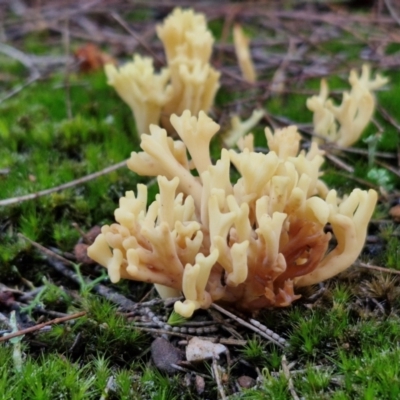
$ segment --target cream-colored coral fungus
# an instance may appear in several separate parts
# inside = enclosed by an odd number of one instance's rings
[[[207,113],[213,104],[215,95],[219,87],[219,80],[220,74],[209,64],[214,40],[211,33],[207,27],[205,16],[192,10],[184,10],[176,8],[157,29],[158,36],[164,45],[168,65],[158,75],[154,71],[152,59],[135,55],[134,60],[117,69],[114,65],[106,65],[105,70],[108,79],[108,83],[114,87],[120,96],[131,108],[136,121],[138,134],[149,133],[149,124],[159,124],[160,118],[163,115],[162,123],[170,130],[169,118],[172,113],[180,115],[187,109],[196,115],[201,110]]]
[[[147,57],[142,57],[139,55],[135,55],[133,61],[117,69],[113,64],[106,64],[105,70],[109,84],[113,86],[121,98],[128,104],[132,111],[136,122],[137,131],[141,133],[148,133],[150,124],[158,124],[160,117],[162,108],[172,97],[172,88],[168,81],[170,77],[170,71],[164,68],[159,74],[155,73],[152,59]]]
[[[168,117],[173,113],[180,115],[187,109],[197,116],[200,110],[208,113],[213,103],[215,95],[219,87],[219,80],[220,74],[210,64],[210,60],[214,38],[208,29],[205,16],[190,9],[186,10],[176,8],[166,19],[163,24],[157,27],[157,33],[164,46],[168,64],[171,74],[171,81],[173,89],[173,97],[166,105],[163,111]]]
[[[231,126],[223,135],[223,140],[226,147],[231,148],[240,141],[258,124],[265,114],[264,110],[260,109],[255,109],[250,117],[246,120],[242,121],[237,114],[231,115],[230,122]]]
[[[371,119],[375,108],[375,100],[372,92],[386,84],[388,80],[378,74],[372,81],[370,77],[371,73],[369,65],[363,65],[360,77],[355,70],[350,71],[349,82],[351,85],[351,89],[350,93],[344,91],[342,102],[339,106],[334,106],[332,100],[328,99],[329,89],[326,80],[322,79],[319,95],[311,97],[307,101],[307,106],[309,110],[313,112],[313,117],[314,131],[322,137],[316,140],[320,142],[322,138],[326,138],[329,142],[333,142],[343,147],[348,147],[356,142]]]
[[[245,141],[242,152],[223,149],[219,161],[212,163],[209,153],[209,142],[220,127],[202,112],[196,117],[186,110],[180,117],[173,115],[170,121],[182,140],[174,140],[168,136],[165,130],[155,125],[150,126],[150,135],[142,135],[142,152],[133,152],[128,163],[129,168],[142,175],[157,176],[160,192],[147,208],[147,187],[138,184],[137,193],[127,192],[115,212],[116,223],[103,226],[100,234],[88,251],[90,257],[107,268],[112,283],[125,278],[158,284],[183,293],[186,300],[175,302],[175,311],[189,318],[197,308],[208,308],[213,301],[230,303],[245,310],[253,310],[273,306],[286,306],[299,297],[295,292],[296,286],[310,285],[329,278],[349,267],[360,253],[366,236],[367,226],[377,199],[376,192],[356,189],[343,201],[339,201],[333,189],[325,197],[319,177],[319,171],[324,159],[316,144],[307,152],[299,152],[300,136],[294,126],[272,132],[266,128],[266,135],[270,151],[266,154],[251,151],[251,141]],[[232,167],[241,175],[234,183],[229,179]],[[329,223],[336,240],[329,245],[332,234],[324,230]],[[197,169],[198,177],[191,174],[190,166]]]
[[[254,65],[250,53],[249,43],[249,39],[244,33],[240,25],[235,23],[233,30],[234,45],[236,56],[238,60],[240,69],[244,78],[247,82],[252,83],[256,82],[257,77]]]

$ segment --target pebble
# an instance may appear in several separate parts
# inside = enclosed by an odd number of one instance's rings
[[[154,340],[151,345],[151,351],[152,359],[157,368],[164,372],[171,374],[178,371],[170,364],[177,364],[183,359],[183,355],[182,351],[177,348],[164,338],[161,337]]]
[[[237,380],[240,387],[245,388],[247,389],[252,387],[255,386],[256,382],[256,380],[248,376],[244,375],[240,377]]]

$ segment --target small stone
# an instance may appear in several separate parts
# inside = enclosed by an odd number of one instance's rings
[[[200,395],[204,392],[205,388],[205,382],[204,378],[198,375],[196,375],[195,378],[195,385],[197,393]]]
[[[244,375],[240,377],[237,380],[240,387],[245,388],[247,389],[252,387],[255,386],[256,382],[256,380],[248,376]]]
[[[191,375],[190,373],[186,373],[184,377],[184,381],[183,382],[186,387],[190,387],[191,385]]]
[[[177,364],[183,359],[183,355],[182,351],[177,348],[164,338],[161,337],[154,340],[151,345],[151,351],[152,359],[157,368],[164,372],[171,374],[177,372],[175,368],[170,364]]]
[[[389,213],[391,217],[392,217],[395,222],[400,222],[400,204],[398,204],[390,209]]]

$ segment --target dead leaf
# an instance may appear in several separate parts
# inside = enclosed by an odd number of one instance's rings
[[[391,217],[392,217],[395,222],[400,222],[400,204],[398,204],[390,209],[389,213]]]
[[[83,243],[79,243],[75,245],[74,249],[74,253],[76,260],[77,263],[82,264],[89,265],[96,264],[96,262],[90,258],[87,254],[87,249],[90,245]]]
[[[212,358],[219,359],[219,355],[226,352],[227,348],[223,345],[219,343],[214,343],[210,341],[201,339],[197,337],[193,337],[189,342],[186,348],[186,358],[188,362],[195,361],[199,361]]]
[[[110,63],[116,65],[117,63],[115,59],[106,53],[102,52],[97,46],[91,43],[88,43],[75,50],[74,55],[76,59],[79,63],[79,71],[87,73],[93,72],[102,68],[106,64]]]

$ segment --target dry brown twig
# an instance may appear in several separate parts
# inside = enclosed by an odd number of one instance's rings
[[[384,2],[389,12],[392,17],[396,22],[399,26],[400,24],[400,17],[397,13],[391,1],[392,0],[384,0]]]
[[[31,244],[42,253],[49,257],[55,258],[56,259],[64,263],[72,265],[73,263],[65,258],[48,249],[40,244],[32,240],[21,233],[18,233],[18,236],[23,239],[27,241]]]
[[[0,100],[0,104],[6,100],[12,97],[40,78],[41,75],[37,67],[30,57],[21,51],[13,47],[3,43],[0,43],[0,52],[20,62],[30,71],[30,75],[26,81],[8,92]]]
[[[288,384],[288,388],[291,395],[294,400],[300,400],[300,399],[297,394],[294,387],[293,380],[292,380],[289,367],[287,363],[286,357],[284,354],[282,357],[281,364],[284,375],[287,380]]]
[[[71,120],[73,118],[71,101],[70,86],[70,62],[66,61],[64,75],[64,80],[65,96],[66,106],[67,118]],[[65,28],[63,34],[63,39],[65,51],[65,55],[67,60],[70,58],[70,24],[69,19],[70,18],[66,17],[65,22]]]
[[[37,331],[47,326],[57,324],[71,320],[79,318],[87,314],[83,311],[77,313],[66,316],[67,317],[58,318],[33,326],[7,335],[7,336],[0,337],[0,342],[3,342],[13,338]]]
[[[356,261],[356,263],[354,263],[355,266],[369,269],[391,274],[400,275],[400,271],[392,269],[382,267],[368,264],[360,261]]]
[[[180,337],[187,340],[194,337],[198,337],[198,335],[192,335],[194,334],[175,332],[170,330],[151,328],[141,327],[135,325],[134,328],[140,331],[142,331],[156,334],[160,336],[162,335],[166,335]],[[225,345],[245,346],[247,342],[246,340],[231,339],[212,337],[208,337],[202,336],[202,339],[216,343],[217,342]]]
[[[388,170],[392,173],[400,177],[400,168],[395,168],[388,164],[384,162],[379,160],[375,160],[375,163],[380,166],[387,169]]]
[[[223,400],[227,399],[224,389],[222,385],[220,373],[220,369],[218,365],[217,360],[214,358],[213,357],[212,366],[213,376],[217,384],[217,388],[219,393],[220,398]]]
[[[1,200],[0,201],[0,206],[6,206],[26,201],[35,199],[53,193],[63,190],[68,189],[81,184],[88,182],[101,176],[107,174],[125,166],[126,164],[126,160],[108,167],[102,170],[85,176],[61,185],[34,193],[22,196]]]
[[[153,50],[146,42],[147,41],[142,40],[141,36],[139,35],[131,29],[128,25],[117,12],[112,12],[111,15],[116,22],[117,22],[142,46],[161,66],[165,64],[164,62]]]
[[[66,267],[66,265],[74,266],[74,263],[57,254],[20,233],[17,235],[28,241],[37,249],[48,257],[47,260],[50,265],[58,272],[80,286],[81,282],[76,273],[72,270]],[[132,310],[136,308],[139,305],[121,294],[114,291],[110,288],[102,284],[98,284],[93,287],[93,291],[123,309]],[[85,283],[88,285],[94,285],[89,278],[85,278]]]
[[[286,348],[287,344],[286,340],[280,337],[267,328],[261,329],[247,322],[221,307],[214,303],[210,306],[219,311],[219,312],[228,316],[240,324],[255,332],[261,336],[282,348]]]
[[[354,168],[346,163],[338,157],[336,155],[329,153],[331,152],[326,151],[325,153],[325,157],[335,165],[340,168],[351,174],[354,173]]]

